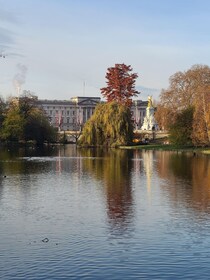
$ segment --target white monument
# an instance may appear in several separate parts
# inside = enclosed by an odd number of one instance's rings
[[[146,115],[144,119],[143,124],[141,128],[143,130],[157,130],[158,128],[158,126],[155,120],[154,115],[154,111],[155,109],[153,105],[152,97],[150,96],[148,96],[148,104],[146,110]]]

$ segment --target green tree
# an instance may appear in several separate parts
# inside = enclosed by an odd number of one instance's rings
[[[83,129],[82,135],[79,140],[78,144],[84,146],[96,146],[101,145],[112,146],[127,145],[132,142],[133,134],[133,121],[132,121],[130,109],[126,106],[113,101],[114,102],[105,103],[97,105],[93,115],[91,117],[86,123]]]
[[[177,114],[176,117],[175,121],[171,125],[169,129],[171,143],[172,143],[176,145],[192,145],[192,134],[193,122],[193,118],[194,108],[192,107],[188,107],[188,108]]]
[[[31,140],[36,141],[37,145],[40,145],[44,143],[44,141],[50,142],[55,140],[55,132],[54,128],[50,125],[49,121],[42,110],[37,107],[35,102],[37,98],[33,96],[25,96],[20,97],[19,99],[15,98],[11,99],[7,110],[2,124],[1,135],[1,140],[14,141],[23,141],[21,140],[27,141]]]
[[[55,141],[56,136],[56,132],[55,130],[50,124],[47,118],[44,113],[39,109],[37,108],[32,110],[27,119],[24,129],[24,133],[26,141],[32,140],[36,141],[37,145],[42,145],[45,141],[47,142],[51,142]]]
[[[23,115],[24,119],[27,119],[36,107],[37,96],[36,96],[29,91],[26,91],[26,89],[20,97],[19,97],[18,101],[20,113]]]
[[[4,120],[2,124],[1,134],[1,138],[4,140],[14,141],[18,141],[22,139],[23,139],[24,132],[24,128],[25,122],[23,117],[20,113],[19,107],[17,106],[12,106],[7,112]]]
[[[3,99],[3,98],[0,97],[0,126],[1,128],[4,119],[4,115],[6,108],[6,104]]]
[[[132,104],[132,96],[136,96],[140,93],[135,89],[135,82],[138,76],[136,73],[132,73],[132,69],[130,65],[120,64],[115,64],[115,66],[113,67],[108,68],[106,75],[107,83],[107,87],[101,88],[101,92],[108,102],[116,101],[117,102],[124,105],[129,106]]]

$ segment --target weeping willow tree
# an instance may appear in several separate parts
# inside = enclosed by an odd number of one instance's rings
[[[127,145],[132,142],[133,134],[133,122],[131,116],[131,112],[129,107],[118,103],[114,101],[106,103],[97,105],[93,115],[91,117],[86,123],[83,129],[82,134],[78,142],[78,145],[83,146],[99,146],[101,145],[106,146],[110,146],[114,147],[122,145]]]

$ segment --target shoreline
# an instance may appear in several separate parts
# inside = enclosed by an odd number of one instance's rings
[[[210,147],[204,147],[206,148],[201,147],[185,146],[164,145],[153,144],[148,144],[146,145],[125,146],[121,146],[118,148],[123,149],[128,149],[145,150],[152,150],[169,151],[174,151],[187,152],[200,153],[208,155],[210,155]]]

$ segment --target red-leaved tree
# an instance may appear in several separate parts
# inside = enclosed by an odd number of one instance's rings
[[[140,93],[135,89],[135,83],[138,76],[136,73],[132,73],[132,69],[130,65],[120,64],[115,64],[115,66],[113,67],[108,68],[106,75],[107,82],[107,87],[101,88],[101,92],[104,97],[106,98],[107,102],[115,101],[119,103],[127,106],[131,106],[132,102],[132,96],[136,96]]]

